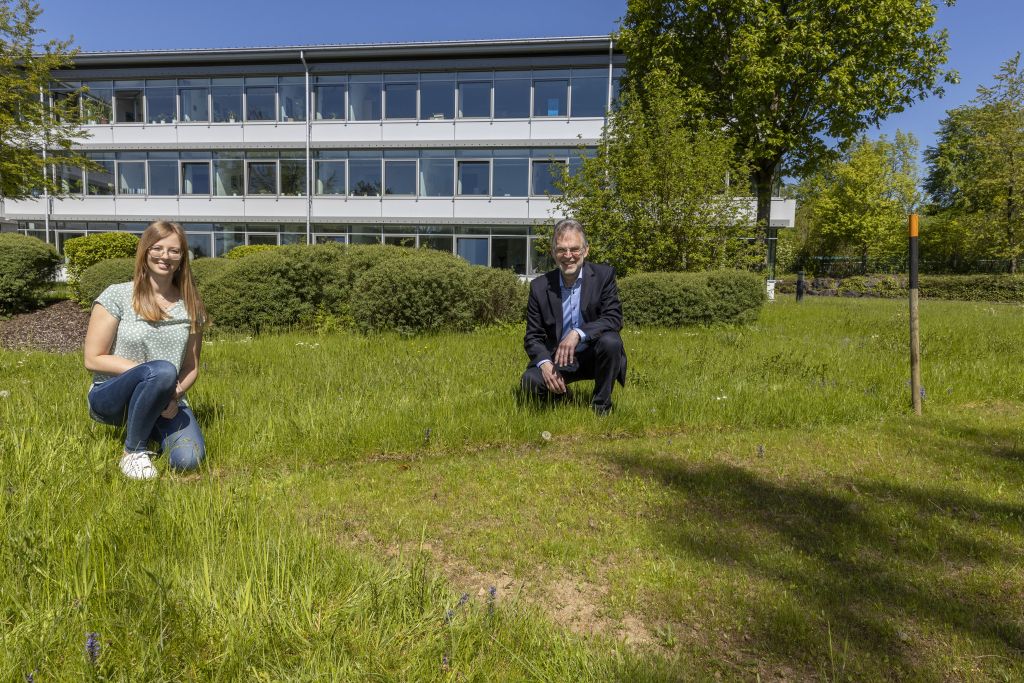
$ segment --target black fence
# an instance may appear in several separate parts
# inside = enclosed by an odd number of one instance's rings
[[[878,274],[896,274],[908,272],[907,259],[891,261],[866,260],[856,257],[814,256],[805,259],[794,267],[794,271],[802,269],[815,276],[840,278],[859,275]],[[922,259],[919,264],[921,274],[1003,274],[1012,272],[1010,260],[996,259],[974,260],[943,259],[937,260]]]

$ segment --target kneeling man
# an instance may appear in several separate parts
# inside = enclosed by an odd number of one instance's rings
[[[587,263],[588,246],[582,225],[578,221],[566,219],[556,223],[552,240],[552,253],[558,268],[532,281],[528,303],[524,347],[531,361],[522,377],[522,387],[528,394],[541,398],[553,396],[564,397],[568,391],[567,385],[582,379],[594,379],[595,385],[591,406],[597,414],[604,415],[612,409],[611,393],[616,380],[624,386],[626,370],[626,358],[621,338],[622,316],[614,270],[608,266]]]

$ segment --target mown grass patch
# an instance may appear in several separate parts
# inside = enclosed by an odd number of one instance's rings
[[[203,373],[191,399],[205,428],[211,460],[198,477],[165,476],[152,486],[122,481],[116,471],[117,435],[86,419],[81,357],[33,353],[0,353],[0,473],[4,534],[0,563],[13,569],[0,580],[0,677],[67,680],[99,673],[113,680],[352,680],[612,680],[816,678],[834,680],[1015,680],[1024,675],[1024,452],[1020,306],[923,302],[924,418],[908,416],[906,305],[889,301],[814,300],[771,304],[751,327],[625,331],[631,384],[615,392],[615,414],[594,418],[581,391],[577,404],[549,411],[518,403],[513,390],[525,362],[519,329],[422,338],[340,335],[216,336],[204,350]],[[84,652],[85,637],[98,632],[102,650],[95,667]]]

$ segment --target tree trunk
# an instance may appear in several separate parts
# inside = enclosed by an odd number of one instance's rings
[[[765,266],[769,278],[775,278],[776,229],[770,226],[770,219],[772,191],[777,164],[776,160],[757,162],[753,177],[757,203],[756,226],[756,233],[758,237],[766,246]]]

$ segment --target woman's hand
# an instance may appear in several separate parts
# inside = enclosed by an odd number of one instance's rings
[[[172,398],[169,402],[166,408],[162,411],[161,416],[162,417],[169,420],[174,418],[178,412],[178,404],[176,399]]]

